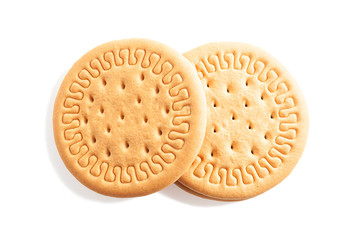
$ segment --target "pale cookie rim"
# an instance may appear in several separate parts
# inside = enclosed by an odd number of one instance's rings
[[[301,157],[305,148],[308,135],[309,123],[308,109],[302,92],[295,79],[290,74],[286,68],[275,58],[263,49],[246,43],[232,42],[214,42],[205,44],[191,50],[182,54],[194,65],[205,56],[209,57],[213,53],[218,50],[224,53],[245,50],[245,52],[249,52],[253,55],[260,55],[269,62],[277,69],[280,69],[281,74],[296,92],[297,101],[296,105],[301,109],[301,120],[299,121],[299,129],[303,129],[297,133],[295,146],[292,149],[291,159],[282,164],[278,167],[276,169],[279,173],[274,176],[274,174],[267,175],[274,177],[261,179],[261,185],[251,187],[251,183],[244,189],[238,189],[234,191],[234,187],[224,186],[207,182],[206,183],[199,178],[193,176],[193,166],[191,166],[187,172],[178,180],[182,185],[197,193],[213,199],[226,200],[243,200],[254,197],[271,189],[285,179],[292,171]]]

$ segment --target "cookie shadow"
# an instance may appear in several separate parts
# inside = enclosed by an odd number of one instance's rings
[[[116,198],[103,195],[97,193],[89,189],[80,183],[68,170],[64,164],[58,153],[56,145],[54,140],[53,133],[52,118],[53,112],[53,108],[57,92],[67,72],[64,72],[60,77],[52,90],[51,96],[47,107],[46,118],[45,130],[48,156],[55,172],[57,176],[61,179],[62,183],[75,194],[85,199],[100,202],[104,202],[108,203],[113,202],[119,202],[129,200],[125,198]]]
[[[221,206],[231,204],[235,202],[233,201],[225,201],[213,199],[199,194],[187,188],[180,183],[179,182],[175,182],[175,183],[166,188],[161,191],[160,190],[160,194],[177,201],[185,204],[188,205],[199,207],[210,207]]]

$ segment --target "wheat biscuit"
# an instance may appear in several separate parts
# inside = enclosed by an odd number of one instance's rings
[[[76,62],[64,78],[56,98],[53,115],[53,127],[56,144],[60,155],[69,171],[84,185],[101,194],[118,197],[128,197],[146,195],[161,189],[176,181],[191,164],[201,146],[204,137],[206,124],[206,99],[195,69],[182,55],[165,45],[145,39],[129,39],[109,42],[95,48],[87,53]]]
[[[294,80],[280,63],[266,52],[258,48],[247,44],[222,42],[204,45],[184,54],[196,68],[206,93],[208,112],[207,127],[203,144],[200,151],[189,169],[180,179],[181,183],[192,190],[212,198],[227,200],[241,200],[256,196],[271,188],[283,180],[292,170],[302,154],[306,141],[308,129],[308,120],[307,109],[302,95]]]

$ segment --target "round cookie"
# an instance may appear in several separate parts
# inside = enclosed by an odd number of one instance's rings
[[[206,124],[206,98],[194,67],[181,54],[162,44],[144,39],[130,39],[109,42],[95,48],[87,53],[76,62],[66,75],[58,92],[53,113],[53,127],[56,144],[60,155],[69,171],[84,185],[101,194],[118,197],[142,196],[159,190],[173,183],[188,169],[200,148],[204,137]]]
[[[253,197],[266,191],[282,181],[294,168],[304,149],[308,131],[308,117],[307,108],[303,97],[294,80],[279,62],[263,50],[248,44],[221,42],[201,46],[184,54],[196,68],[206,93],[208,111],[206,132],[204,141],[200,151],[189,169],[179,180],[184,185],[194,191],[212,198],[227,200],[241,200]]]

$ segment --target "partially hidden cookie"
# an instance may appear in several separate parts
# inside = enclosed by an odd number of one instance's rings
[[[299,159],[304,149],[308,131],[308,117],[307,108],[303,97],[294,80],[280,63],[266,52],[258,48],[247,44],[222,42],[204,45],[188,52],[184,55],[196,68],[206,93],[208,113],[207,127],[204,141],[201,149],[188,171],[180,179],[181,183],[194,191],[212,198],[227,200],[241,200],[253,197],[264,192],[279,183],[292,171]]]
[[[130,39],[109,42],[95,48],[87,53],[76,62],[66,75],[58,92],[53,113],[53,130],[58,151],[67,168],[84,185],[101,194],[118,197],[129,197],[150,194],[169,185],[178,179],[191,164],[201,146],[204,137],[206,124],[206,99],[194,67],[181,54],[162,44],[144,39]]]

